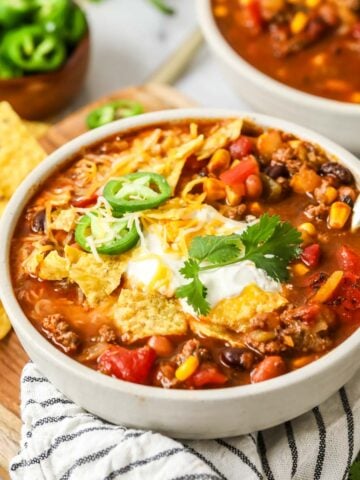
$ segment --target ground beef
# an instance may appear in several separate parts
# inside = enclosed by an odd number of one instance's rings
[[[316,221],[322,221],[326,219],[328,215],[330,207],[328,206],[323,203],[320,203],[316,205],[311,204],[306,207],[304,211],[305,215],[310,219]]]
[[[243,219],[245,215],[247,209],[246,204],[241,204],[237,206],[220,205],[219,209],[220,213],[226,217],[238,221]]]
[[[172,364],[172,363],[168,361],[166,362],[160,363],[155,371],[154,376],[154,385],[159,386],[163,388],[174,388],[178,386],[180,382],[175,378],[176,365]]]
[[[114,329],[108,325],[102,325],[99,330],[98,333],[97,337],[93,338],[94,342],[101,343],[117,343],[117,337],[116,333]]]
[[[59,314],[55,314],[44,317],[42,324],[44,332],[47,338],[59,347],[66,353],[75,353],[78,349],[80,344],[80,340],[78,335],[73,331],[67,321]]]
[[[273,153],[272,158],[272,163],[283,164],[286,166],[291,176],[298,172],[302,166],[303,162],[298,156],[293,148],[288,146],[280,148]]]

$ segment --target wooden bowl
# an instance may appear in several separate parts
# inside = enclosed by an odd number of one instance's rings
[[[61,69],[56,71],[44,74],[39,74],[11,79],[0,79],[0,100],[8,101],[21,117],[30,120],[37,120],[44,119],[55,114],[67,106],[78,93],[83,85],[89,64],[90,44],[89,33],[80,42]]]

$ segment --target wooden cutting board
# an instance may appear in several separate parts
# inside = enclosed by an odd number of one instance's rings
[[[8,467],[10,459],[17,453],[20,434],[21,422],[19,416],[19,382],[22,369],[28,358],[13,331],[0,343],[0,479],[8,479]],[[73,113],[58,123],[54,124],[40,141],[46,151],[50,153],[65,143],[86,131],[85,119],[88,112],[100,105],[114,99],[125,98],[136,100],[143,104],[146,111],[186,107],[191,107],[196,104],[171,87],[158,84],[148,84],[143,86],[124,89],[102,98]]]

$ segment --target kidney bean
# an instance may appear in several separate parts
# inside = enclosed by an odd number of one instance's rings
[[[276,179],[280,177],[288,178],[289,176],[289,172],[285,164],[274,163],[270,165],[265,169],[265,173],[271,178]]]
[[[252,371],[250,375],[251,383],[256,383],[264,381],[285,374],[287,370],[286,365],[283,359],[279,356],[268,356],[257,365]]]
[[[262,193],[263,189],[262,179],[258,176],[260,175],[252,174],[245,180],[246,194],[247,197],[254,200],[260,197]]]
[[[40,233],[44,232],[45,228],[45,210],[41,210],[36,213],[32,219],[31,224],[31,230],[35,233]]]
[[[248,137],[244,136],[240,136],[235,142],[230,145],[229,149],[232,159],[240,159],[249,154],[252,153],[254,146],[252,142]]]
[[[148,345],[156,351],[157,355],[161,357],[165,357],[170,356],[173,351],[174,347],[170,340],[163,336],[158,336],[156,335],[151,337],[148,341]]]
[[[342,183],[347,185],[352,183],[354,179],[352,174],[350,170],[336,162],[327,162],[322,164],[319,170],[320,175],[329,175],[335,177]]]
[[[250,370],[254,364],[255,358],[255,353],[249,350],[244,348],[227,347],[221,350],[220,357],[220,361],[226,366],[232,368],[244,370]]]

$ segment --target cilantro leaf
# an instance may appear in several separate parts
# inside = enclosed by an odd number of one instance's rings
[[[200,279],[200,272],[236,263],[245,260],[250,260],[259,268],[263,269],[271,277],[279,281],[286,281],[289,275],[288,264],[300,254],[301,235],[290,223],[281,221],[280,216],[264,214],[257,223],[250,226],[241,234],[234,234],[226,236],[214,236],[210,235],[194,238],[191,243],[189,251],[190,258],[186,261],[180,271],[183,276],[192,281],[176,289],[177,298],[186,298],[188,304],[192,306],[197,313],[206,315],[210,310],[210,304],[206,299],[207,289]]]
[[[292,260],[300,255],[301,234],[288,222],[282,222],[279,216],[265,214],[261,217],[259,222],[247,228],[241,236],[245,249],[243,260],[247,259],[253,261],[257,267],[266,271],[269,276],[279,281],[287,281],[289,274],[287,267],[291,260]]]
[[[191,260],[186,261],[184,267],[179,271],[187,278],[192,278],[192,281],[189,283],[177,288],[176,293],[177,298],[186,298],[187,303],[193,307],[196,313],[206,315],[210,310],[210,305],[206,298],[207,293],[207,289],[201,281],[199,277],[199,267],[195,260],[189,259]],[[194,266],[197,265],[197,268]]]
[[[219,264],[233,260],[239,257],[243,246],[239,235],[233,234],[234,235],[220,236],[208,235],[200,237],[196,237],[192,240],[189,251],[190,257],[198,260],[199,261],[205,261],[212,264]]]

